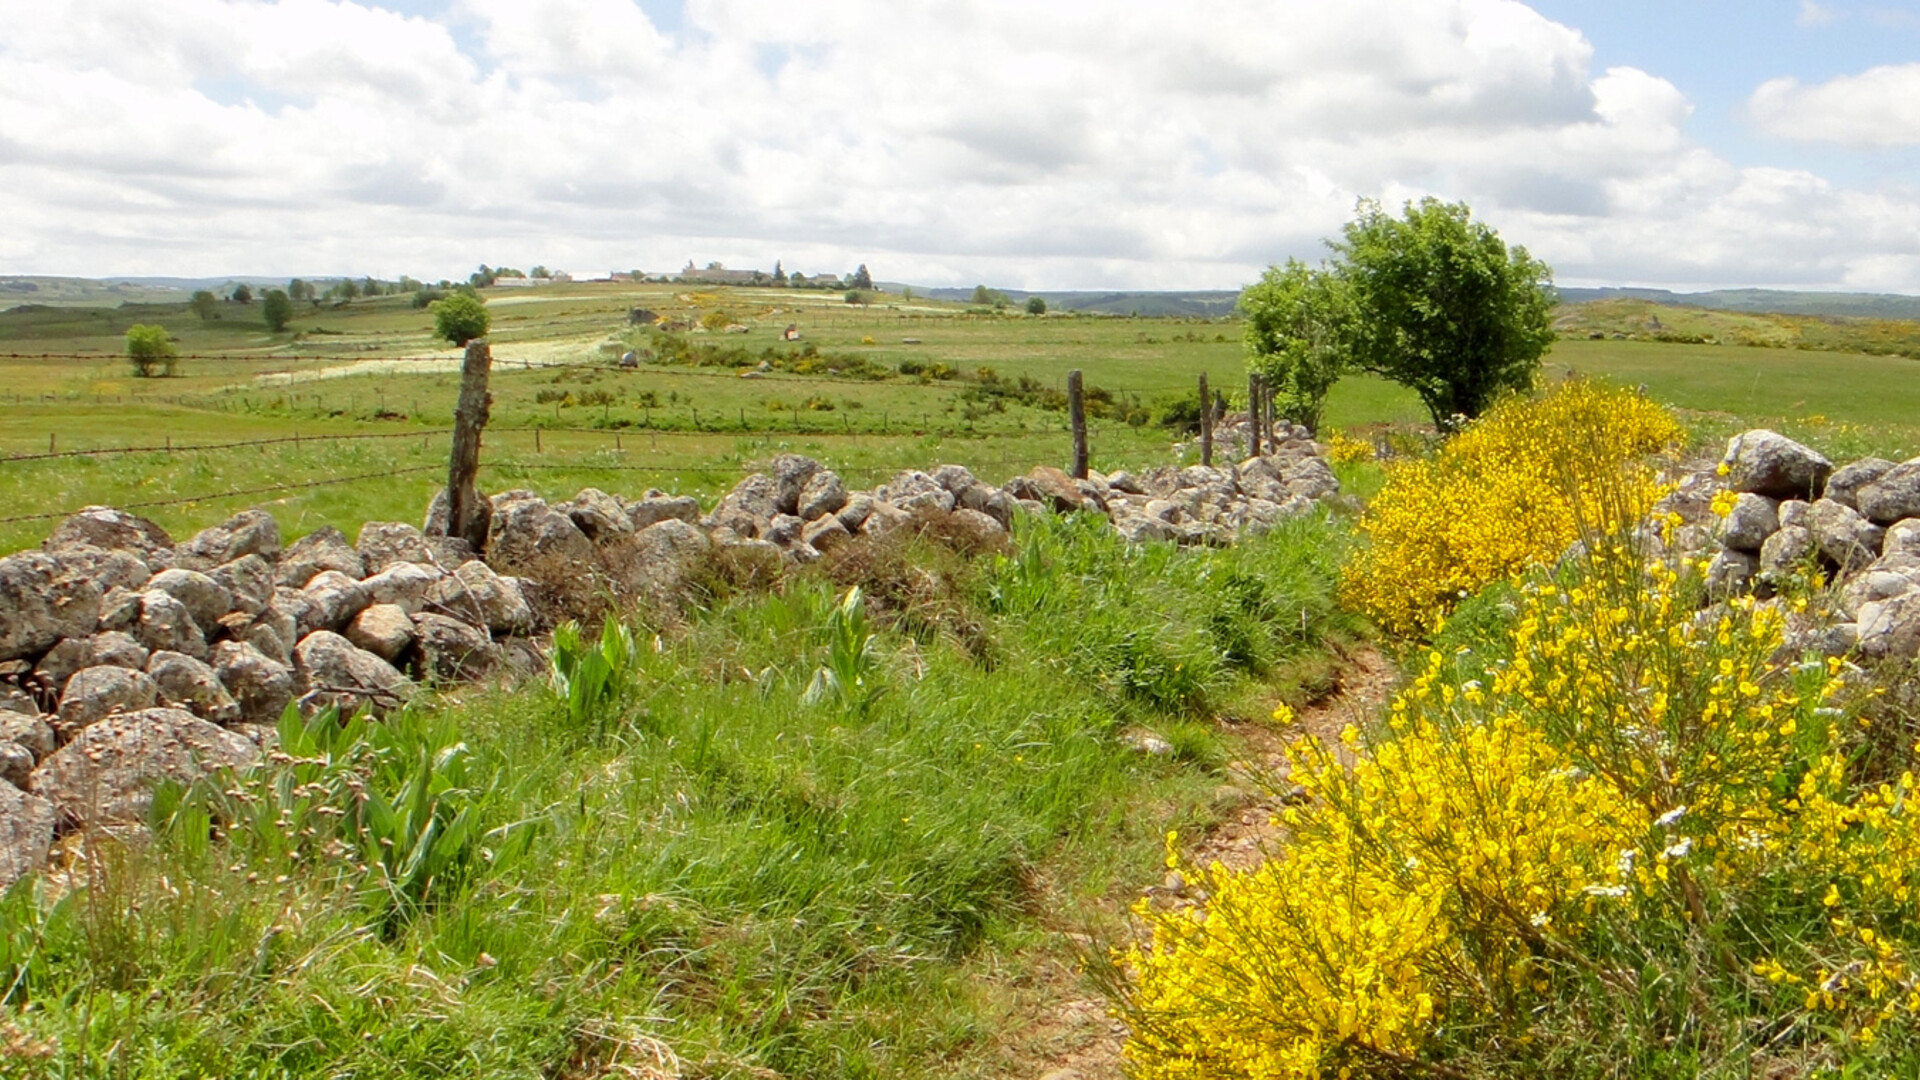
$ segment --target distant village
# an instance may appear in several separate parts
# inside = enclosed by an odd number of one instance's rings
[[[872,280],[864,265],[850,275],[843,276],[830,273],[806,274],[798,272],[787,273],[779,260],[771,271],[756,269],[729,269],[722,262],[714,261],[701,268],[691,260],[677,274],[653,273],[637,270],[611,272],[611,279],[637,282],[777,286],[826,289],[856,288],[873,289]]]

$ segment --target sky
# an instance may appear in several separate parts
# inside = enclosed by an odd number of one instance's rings
[[[1290,256],[1317,262],[1363,198],[1394,208],[1427,195],[1458,202],[1552,266],[1561,285],[1796,288],[1920,293],[1920,0],[1153,0],[831,0],[0,0],[0,274],[463,277],[479,264],[566,269],[577,276],[706,265],[843,273],[864,262],[881,281],[1026,289],[1235,289]]]

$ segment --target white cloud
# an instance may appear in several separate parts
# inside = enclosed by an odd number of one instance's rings
[[[1843,283],[1894,280],[1920,263],[1914,196],[1836,190],[1816,176],[1737,169],[1686,137],[1690,105],[1669,80],[1629,67],[1594,73],[1589,42],[1514,0],[1212,0],[1204,4],[958,0],[921,6],[688,0],[679,27],[664,33],[630,0],[463,0],[434,20],[336,0],[47,0],[0,35],[0,213],[0,270],[81,273],[371,272],[458,275],[478,262],[669,270],[693,259],[840,272],[865,261],[883,276],[931,283],[1159,287],[1235,286],[1288,254],[1315,258],[1361,198],[1455,197],[1557,266],[1563,280]]]
[[[1796,18],[1796,25],[1802,28],[1811,28],[1822,27],[1832,24],[1835,20],[1835,11],[1812,0],[1801,0]]]
[[[1859,147],[1887,147],[1920,143],[1920,63],[1875,67],[1856,75],[1841,76],[1811,87],[1789,77],[1770,80],[1755,90],[1748,106],[1757,124],[1770,135],[1801,141],[1826,142]]]

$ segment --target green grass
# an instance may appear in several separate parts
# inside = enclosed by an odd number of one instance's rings
[[[446,815],[469,814],[476,840],[394,906],[376,846],[357,838],[352,786],[310,763],[282,788],[262,776],[251,789],[267,800],[211,842],[193,807],[221,807],[221,796],[185,799],[159,844],[95,843],[78,889],[63,898],[28,881],[0,904],[0,973],[11,986],[8,1035],[55,1048],[29,1065],[40,1076],[617,1076],[668,1047],[693,1075],[840,1077],[1024,1075],[1012,1042],[1010,989],[1073,953],[1061,931],[1117,932],[1117,909],[1155,874],[1163,831],[1205,825],[1232,738],[1206,720],[1321,662],[1324,637],[1350,629],[1331,598],[1344,527],[1305,520],[1231,551],[1128,548],[1097,521],[1023,521],[1010,556],[975,562],[928,544],[875,548],[771,594],[720,597],[685,630],[642,642],[612,713],[589,723],[540,690],[459,692],[388,724],[381,747],[346,754],[360,789],[394,802],[423,762],[462,748],[435,795]],[[831,659],[836,607],[851,577],[864,579],[876,621],[868,696],[807,701],[816,669]],[[1163,731],[1181,752],[1159,759],[1128,749],[1120,733],[1135,726]],[[314,857],[331,836],[368,856]],[[345,818],[315,811],[335,798]]]

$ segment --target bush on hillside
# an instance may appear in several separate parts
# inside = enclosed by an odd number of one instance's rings
[[[1672,444],[1683,432],[1667,410],[1638,394],[1583,381],[1564,383],[1537,399],[1511,398],[1445,444],[1437,456],[1390,466],[1385,487],[1363,514],[1360,525],[1372,542],[1343,572],[1343,598],[1394,633],[1432,632],[1458,600],[1488,584],[1559,556],[1581,535],[1582,525],[1643,518],[1657,496],[1652,471],[1635,462]]]
[[[1914,1075],[1920,1046],[1920,846],[1911,735],[1893,764],[1863,768],[1873,731],[1854,720],[1840,660],[1802,662],[1784,649],[1785,612],[1747,599],[1700,618],[1697,581],[1613,547],[1561,584],[1537,583],[1519,595],[1503,657],[1433,651],[1377,732],[1347,731],[1348,756],[1308,739],[1291,749],[1291,778],[1305,793],[1283,816],[1287,853],[1249,872],[1187,865],[1170,847],[1169,862],[1204,890],[1206,909],[1139,907],[1153,943],[1131,951],[1129,1058],[1142,1078],[1271,1077],[1798,1075]]]
[[[137,324],[130,327],[126,334],[127,354],[135,376],[144,378],[163,375],[170,376],[176,373],[178,362],[178,349],[164,327],[150,324]]]
[[[468,342],[485,336],[490,326],[490,316],[485,307],[484,300],[471,291],[458,291],[430,304],[434,317],[434,335],[458,346],[465,346]]]

